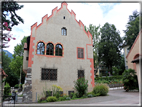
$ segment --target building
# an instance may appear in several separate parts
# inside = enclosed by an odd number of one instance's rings
[[[141,67],[139,62],[141,61],[137,61],[141,59],[141,56],[142,54],[140,50],[142,50],[140,48],[141,44],[140,46],[141,42],[141,38],[142,28],[135,40],[127,56],[126,56],[128,63],[127,62],[128,66],[128,69],[134,69],[136,72],[138,78],[139,86],[141,84],[140,81],[141,76],[140,78],[141,71],[140,73],[140,67]]]
[[[69,11],[67,7],[69,5],[65,2],[61,2],[61,8],[57,10],[57,7],[52,10],[52,12],[51,16],[45,15],[42,19],[42,23],[38,25],[35,22],[35,24],[31,26],[31,34],[24,46],[24,51],[23,70],[26,74],[26,79],[27,83],[25,84],[32,84],[32,101],[36,101],[37,99],[37,93],[41,93],[43,91],[43,87],[47,86],[48,89],[52,89],[51,88],[53,84],[62,87],[64,93],[68,94],[69,91],[73,91],[74,83],[73,81],[75,81],[80,77],[86,77],[84,78],[88,80],[88,91],[92,91],[92,90],[94,86],[94,73],[93,52],[93,47],[92,36],[89,31],[87,33],[84,29],[84,26],[82,22],[76,20],[76,15],[73,10]]]
[[[129,51],[129,45],[124,44],[123,46],[124,54],[125,67],[125,69],[128,69],[128,62],[126,56],[128,55]]]

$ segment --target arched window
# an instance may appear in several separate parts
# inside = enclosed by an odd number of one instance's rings
[[[46,47],[46,55],[54,55],[54,45],[52,43],[48,43]]]
[[[67,30],[64,26],[61,30],[62,35],[67,35]]]
[[[62,46],[59,44],[57,44],[55,48],[55,55],[58,56],[62,56]]]
[[[41,54],[44,55],[45,51],[45,44],[43,42],[39,42],[37,45],[37,54]]]

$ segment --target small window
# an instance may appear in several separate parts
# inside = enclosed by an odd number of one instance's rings
[[[84,77],[84,70],[78,70],[78,78],[80,78]]]
[[[55,55],[58,56],[62,56],[62,45],[58,44],[57,44],[55,48]]]
[[[41,80],[57,80],[57,69],[48,69],[42,68],[41,76]]]
[[[39,42],[37,46],[37,54],[41,54],[44,55],[45,51],[45,44],[43,42]]]
[[[26,57],[26,60],[28,60],[28,57]]]
[[[78,58],[84,58],[84,49],[83,48],[79,48],[77,49],[78,53]]]
[[[63,27],[61,31],[62,35],[66,36],[67,34],[67,29]]]
[[[54,45],[52,43],[48,43],[46,49],[46,55],[54,55]]]

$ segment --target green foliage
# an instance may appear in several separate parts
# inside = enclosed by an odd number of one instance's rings
[[[13,87],[15,88],[19,88],[19,84],[17,84]]]
[[[9,95],[10,91],[10,87],[9,83],[6,83],[4,87],[4,95]]]
[[[70,100],[71,98],[70,97],[66,97],[66,100]]]
[[[134,70],[130,69],[126,70],[123,72],[123,76],[124,90],[126,90],[127,91],[136,89],[140,88],[138,86],[138,82],[136,72]]]
[[[78,78],[80,79],[76,79],[78,80],[73,83],[75,83],[74,87],[77,92],[79,95],[79,97],[81,97],[85,94],[87,93],[88,87],[88,80],[85,80],[85,78]]]
[[[25,74],[21,69],[21,68],[23,65],[23,56],[24,50],[23,46],[24,48],[24,43],[26,43],[27,39],[28,38],[24,36],[22,40],[20,41],[22,42],[14,47],[14,51],[13,58],[10,64],[9,65],[10,68],[13,73],[19,77],[20,75],[20,69],[21,71],[21,83],[24,83],[25,78]]]
[[[93,44],[94,48],[93,46],[94,53],[93,51],[94,66],[95,68],[99,65],[98,54],[98,45],[100,40],[99,35],[100,37],[100,26],[101,25],[97,26],[90,24],[88,29],[85,25],[84,27],[86,32],[88,31],[92,34]]]
[[[10,56],[9,58],[7,54],[6,56],[6,54],[3,50],[2,52],[2,62],[3,70],[6,72],[11,61],[11,60]]]
[[[78,98],[78,97],[77,93],[74,93],[72,99]]]
[[[99,94],[103,96],[106,96],[108,92],[109,88],[107,85],[108,84],[96,84],[94,88],[93,89],[93,93],[95,94]]]
[[[121,75],[117,75],[119,76],[115,76],[105,77],[97,77],[96,76],[95,81],[102,80],[100,81],[104,80],[108,81],[111,80],[109,81],[117,79],[120,80],[124,77]]]
[[[3,56],[2,59],[3,57],[2,62],[3,69],[8,76],[6,78],[5,82],[10,83],[8,84],[12,87],[16,84],[18,83],[18,76],[14,74],[16,73],[12,72],[12,71],[9,66],[9,65],[11,62],[11,58],[7,57],[9,56],[7,55],[6,54],[3,50],[2,55]]]
[[[60,92],[58,91],[62,91],[62,88],[60,86],[52,85],[52,88],[53,96],[57,96],[55,97],[58,98],[60,97]]]
[[[112,74],[112,66],[118,65],[119,64],[119,60],[121,56],[121,51],[122,39],[121,39],[119,31],[117,31],[115,25],[107,23],[105,23],[103,27],[101,29],[101,39],[99,43],[99,57],[100,61],[103,61],[105,66],[106,66],[111,74]]]
[[[130,49],[134,42],[136,38],[139,33],[139,26],[142,26],[142,19],[141,16],[142,18],[142,13],[137,13],[139,12],[135,11],[132,13],[134,14],[129,16],[129,20],[126,26],[126,30],[124,30],[125,35],[123,39],[125,41],[126,45],[129,45],[129,49]],[[141,23],[139,23],[140,21]]]
[[[5,73],[9,76],[7,77],[6,78],[6,82],[9,83],[10,86],[13,87],[17,84],[18,84],[18,79],[19,79],[17,75],[13,72],[12,72],[10,68],[9,67],[9,72],[7,72]]]
[[[22,39],[20,44],[17,44],[14,48],[14,52],[13,57],[15,60],[16,56],[23,56],[24,50],[24,43],[28,42],[27,41],[27,37],[25,36],[24,35],[23,39]]]
[[[89,99],[90,97],[94,97],[93,96],[92,94],[88,94]]]
[[[8,28],[12,29],[12,27],[19,24],[19,22],[20,22],[24,23],[23,19],[19,16],[16,14],[16,11],[22,8],[23,6],[24,5],[19,5],[17,2],[13,1],[9,1],[11,0],[7,1],[3,1],[2,4],[2,23],[7,22],[8,24]],[[4,26],[3,29],[5,29]]]
[[[119,69],[115,67],[112,67],[113,75],[118,75],[119,73]]]
[[[53,96],[51,96],[46,99],[48,103],[49,102],[53,102],[57,101],[57,98]]]
[[[12,59],[12,61],[9,66],[14,73],[18,76],[20,76],[20,69],[23,64],[23,57],[19,56],[18,56],[14,59]]]
[[[59,97],[59,101],[63,101],[66,100],[66,97]]]
[[[124,73],[125,67],[124,55],[121,55],[121,57],[119,61],[119,64],[115,66],[119,69],[119,75],[122,75],[123,71]]]

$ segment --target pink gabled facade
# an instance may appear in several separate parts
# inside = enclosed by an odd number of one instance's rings
[[[127,56],[126,56],[128,63],[128,70],[130,68],[136,70],[136,64],[131,62],[133,61],[131,60],[133,60],[137,58],[141,55],[142,55],[141,51],[140,53],[140,48],[141,38],[142,28],[135,40]]]
[[[48,17],[48,15],[45,15],[42,19],[42,23],[38,25],[37,26],[37,22],[31,26],[31,31],[30,40],[29,51],[25,50],[24,58],[28,56],[28,64],[26,65],[26,61],[24,60],[23,65],[25,65],[23,69],[27,72],[27,79],[28,83],[32,84],[32,101],[36,101],[36,96],[42,92],[44,87],[46,86],[51,89],[52,85],[56,85],[62,87],[64,93],[68,94],[69,91],[73,91],[74,83],[73,81],[75,81],[78,79],[79,71],[83,71],[84,78],[88,80],[88,91],[92,91],[92,90],[94,86],[94,72],[93,51],[93,47],[92,36],[90,32],[86,32],[84,28],[84,24],[79,20],[78,22],[76,19],[76,14],[72,11],[74,10],[69,11],[67,7],[68,3],[64,2],[61,4],[61,8],[57,9],[57,7],[52,10],[52,14]],[[45,69],[47,70],[52,69],[52,70],[56,69],[56,80],[52,81],[48,76],[48,80],[43,80],[44,76],[42,73],[44,68]],[[48,44],[49,44],[53,47],[51,53],[53,54],[48,54]],[[63,34],[62,31],[63,28],[66,28],[66,35]],[[39,43],[42,43],[43,48],[42,46],[40,51],[39,49]],[[61,50],[60,51],[60,55],[58,55],[59,53],[57,45],[59,45]],[[39,51],[43,52],[42,53],[38,53]],[[81,53],[78,53],[80,49]],[[25,53],[27,52],[28,54]],[[50,74],[45,74],[48,75]]]

